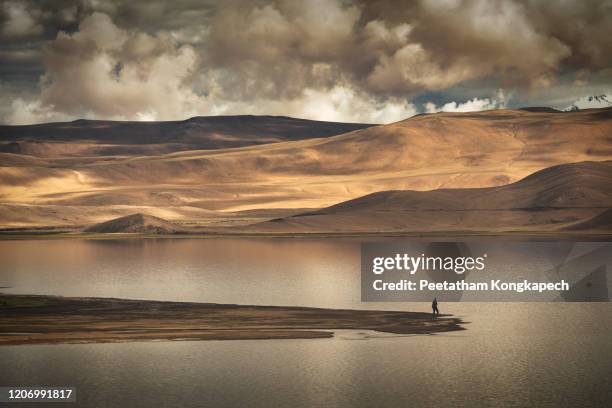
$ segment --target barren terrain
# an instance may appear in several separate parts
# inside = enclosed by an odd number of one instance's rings
[[[5,143],[4,153],[0,153],[0,227],[85,226],[136,213],[152,215],[185,227],[238,227],[315,210],[380,191],[482,188],[510,184],[542,169],[565,163],[612,160],[612,112],[611,108],[566,112],[536,109],[496,110],[473,113],[444,113],[420,115],[393,124],[370,127],[332,136],[314,138],[302,129],[297,137],[288,130],[283,137],[268,130],[242,124],[233,127],[231,118],[225,118],[223,138],[244,139],[248,129],[257,129],[257,144],[228,148],[226,144],[210,144],[197,127],[184,134],[172,134],[161,124],[150,145],[143,136],[129,146],[104,147],[114,138],[98,132],[88,139],[82,131],[76,138],[61,135],[47,138],[25,134],[17,142],[14,129],[0,128],[0,137]],[[458,218],[443,221],[447,224],[466,222]],[[561,214],[556,219],[571,221],[572,216]],[[188,140],[198,140],[204,146],[189,145]],[[102,127],[113,125],[104,121]]]
[[[612,232],[611,214],[612,210],[612,161],[599,162],[583,162],[554,166],[537,172],[517,182],[498,187],[453,189],[441,189],[430,191],[399,190],[378,192],[331,206],[323,209],[268,221],[248,228],[256,231],[327,232],[449,232],[545,232],[564,231],[608,233]]]
[[[333,330],[346,329],[370,330],[399,334],[429,334],[461,330],[461,319],[446,317],[433,319],[429,313],[326,309],[299,307],[253,306],[115,299],[109,298],[65,298],[61,297],[0,294],[0,345],[9,345],[47,343],[78,343],[157,340],[226,340],[319,338],[333,337]]]

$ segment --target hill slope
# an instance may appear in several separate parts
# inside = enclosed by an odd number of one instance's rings
[[[183,121],[143,122],[88,120],[20,126],[0,126],[0,152],[23,154],[45,157],[71,156],[154,155],[179,151],[238,147],[285,141],[293,141],[332,136],[372,126],[367,124],[326,122],[275,116],[257,116],[244,115],[232,116],[194,117]]]
[[[559,112],[542,109],[516,110],[497,110],[467,113],[444,113],[419,115],[397,123],[372,127],[330,137],[215,150],[191,150],[150,156],[126,155],[84,157],[44,157],[22,154],[0,153],[0,205],[9,209],[0,215],[0,226],[40,225],[48,214],[58,214],[49,218],[49,225],[97,222],[96,208],[122,215],[137,212],[144,212],[172,220],[190,220],[208,213],[262,209],[320,208],[375,192],[389,190],[412,190],[417,191],[454,188],[481,188],[505,185],[521,179],[536,171],[562,163],[612,160],[612,108],[569,112]]]
[[[179,232],[180,229],[174,224],[157,217],[138,213],[114,219],[85,228],[85,232],[98,233],[138,233],[161,234],[169,234]]]
[[[587,230],[596,229],[611,232],[609,219],[612,206],[612,161],[600,162],[585,162],[555,166],[535,173],[515,183],[504,186],[475,189],[444,189],[429,191],[387,191],[374,193],[363,197],[334,205],[324,209],[266,222],[252,227],[260,231],[296,231],[300,232],[349,231],[373,232],[384,231],[492,231],[520,230],[546,231],[564,228]]]
[[[586,230],[591,231],[612,231],[612,207],[595,216],[589,219],[582,221],[576,223],[568,226],[564,229],[571,231],[582,231]]]

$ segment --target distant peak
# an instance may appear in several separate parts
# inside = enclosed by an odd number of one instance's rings
[[[580,98],[572,103],[571,105],[564,109],[564,111],[575,111],[583,109],[596,108],[601,108],[612,107],[612,97],[606,94],[602,94],[600,95],[595,95],[587,96]]]

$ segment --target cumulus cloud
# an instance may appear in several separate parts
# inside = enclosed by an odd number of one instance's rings
[[[317,120],[348,122],[389,123],[401,120],[414,115],[417,111],[414,105],[405,100],[399,99],[389,99],[381,101],[365,93],[359,93],[349,87],[337,86],[329,90],[305,89],[301,95],[293,99],[281,100],[269,99],[260,101],[253,107],[243,102],[229,102],[225,105],[217,106],[219,114],[228,114],[232,112],[248,111],[255,114],[272,114],[293,116]]]
[[[22,2],[7,1],[1,5],[2,13],[4,16],[0,30],[1,36],[8,39],[12,39],[37,35],[43,33],[43,26],[37,21],[40,15],[40,10],[35,8],[29,8]]]
[[[542,31],[530,18],[530,9],[521,2],[474,0],[470,1],[424,2],[419,21],[412,34],[413,41],[427,45],[430,66],[444,69],[446,81],[441,84],[443,87],[467,80],[496,75],[505,83],[536,87],[547,86],[553,81],[563,59],[571,55],[571,49],[556,38]]]
[[[108,15],[97,12],[81,21],[77,31],[71,34],[60,32],[55,40],[48,43],[43,50],[43,58],[46,71],[39,100],[31,101],[16,99],[6,120],[11,123],[23,123],[56,120],[69,116],[80,117],[100,117],[113,119],[166,120],[201,114],[226,114],[247,112],[261,114],[283,114],[323,120],[348,121],[391,122],[410,116],[416,112],[413,105],[397,98],[383,101],[350,87],[337,84],[327,90],[300,86],[287,93],[267,93],[264,89],[249,97],[249,89],[242,89],[243,97],[236,97],[240,92],[227,94],[227,88],[222,87],[225,73],[211,70],[204,81],[205,93],[197,94],[192,85],[199,60],[194,48],[187,45],[180,46],[168,35],[153,36],[121,29],[114,24]],[[328,67],[324,65],[313,65],[311,74],[325,76]],[[276,17],[268,11],[262,10],[265,19]],[[315,48],[306,47],[304,52],[314,52]],[[253,28],[254,32],[258,31],[257,24]],[[327,38],[316,41],[332,41]]]
[[[66,121],[71,119],[70,115],[55,111],[51,108],[53,107],[43,106],[39,100],[28,100],[18,97],[10,103],[10,109],[6,118],[7,123],[18,125],[22,125],[36,123],[62,121]]]
[[[7,2],[2,4],[0,36],[9,40],[0,45],[0,55],[6,56],[5,72],[0,65],[0,84],[18,80],[25,84],[38,81],[38,71],[43,71],[37,96],[30,98],[16,94],[3,121],[48,120],[50,116],[128,119],[180,119],[193,115],[264,113],[338,120],[389,122],[415,114],[414,99],[426,110],[464,111],[504,107],[509,103],[493,93],[498,87],[513,91],[515,103],[528,101],[565,107],[588,89],[605,93],[612,81],[612,4],[605,0],[569,0],[559,3],[508,0],[459,0],[422,2],[346,0],[317,0],[301,2],[286,0],[183,1],[171,4],[161,1],[59,0],[55,2]],[[27,59],[16,43],[38,36],[24,47],[33,58]]]
[[[437,106],[431,102],[425,103],[425,109],[427,113],[446,112],[467,112],[487,110],[494,109],[498,107],[497,103],[487,98],[482,99],[474,98],[462,103],[458,103],[454,101],[449,102],[441,106]]]
[[[489,98],[473,98],[461,103],[454,101],[449,102],[439,106],[432,102],[427,102],[424,106],[425,112],[429,113],[444,112],[467,112],[506,108],[509,99],[502,89],[497,91],[497,92],[495,97]]]
[[[96,12],[82,21],[77,32],[70,34],[61,31],[55,40],[47,44],[43,51],[43,57],[46,73],[43,79],[40,99],[42,107],[62,113],[87,117],[94,116],[119,119],[151,117],[157,119],[167,119],[180,117],[208,108],[188,83],[197,66],[197,53],[188,45],[179,46],[167,37],[126,31],[117,27],[106,14]]]

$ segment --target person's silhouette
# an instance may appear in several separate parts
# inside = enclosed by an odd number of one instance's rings
[[[435,317],[440,314],[438,309],[438,305],[437,298],[434,298],[432,302],[432,305],[433,317]]]

